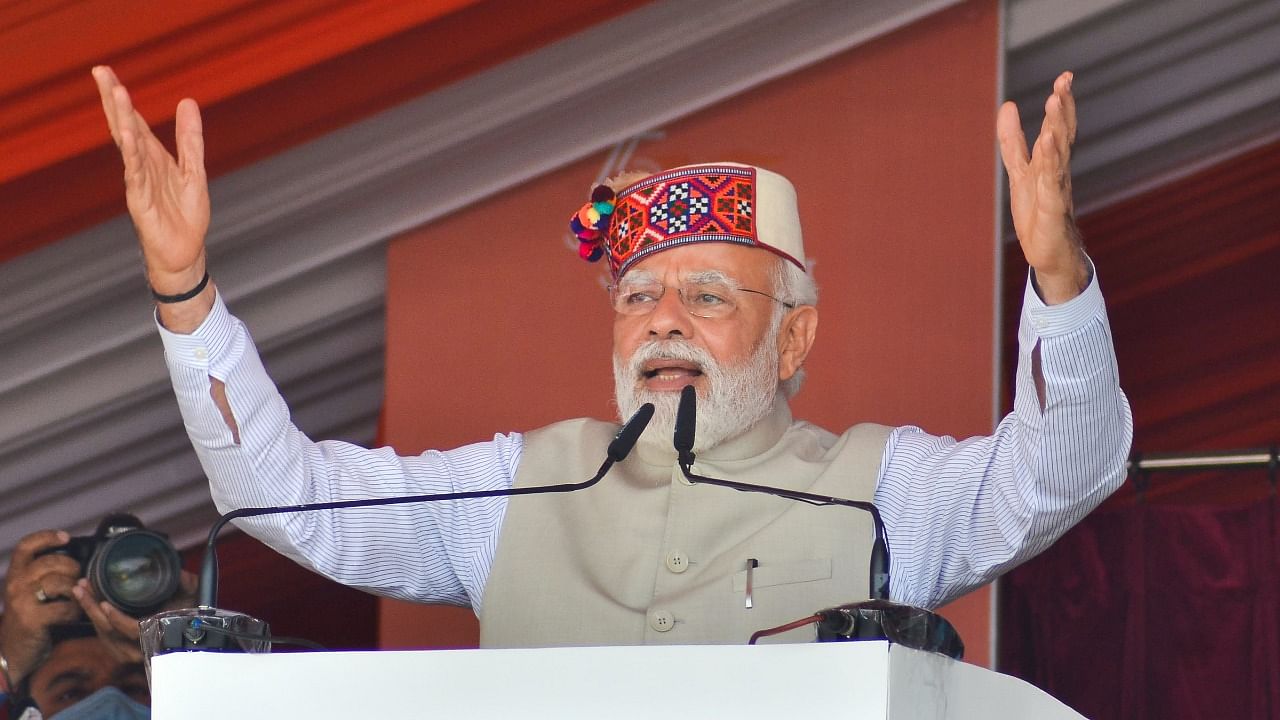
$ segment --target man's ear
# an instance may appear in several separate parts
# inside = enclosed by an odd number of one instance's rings
[[[818,321],[818,310],[812,306],[800,306],[788,312],[784,318],[778,333],[779,357],[779,380],[784,381],[789,379],[801,369],[815,340]]]

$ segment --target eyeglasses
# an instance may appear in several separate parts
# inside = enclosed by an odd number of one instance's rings
[[[676,289],[679,297],[688,312],[697,317],[712,319],[722,319],[730,316],[737,310],[739,293],[749,293],[771,299],[789,309],[795,309],[795,304],[787,302],[761,291],[737,287],[721,282],[685,282]],[[640,282],[609,286],[610,297],[614,310],[620,314],[636,316],[649,314],[655,309],[667,290],[666,286],[660,283]]]

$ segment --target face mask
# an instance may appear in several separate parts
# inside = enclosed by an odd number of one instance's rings
[[[131,699],[116,687],[105,687],[53,716],[48,720],[149,720],[151,709]]]

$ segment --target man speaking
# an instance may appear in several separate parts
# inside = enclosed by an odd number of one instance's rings
[[[786,400],[800,390],[803,366],[818,331],[815,284],[807,272],[795,191],[787,179],[765,169],[725,161],[687,166],[650,176],[625,177],[596,189],[571,221],[586,259],[605,259],[611,267],[615,395],[623,420],[646,401],[658,409],[634,452],[592,489],[571,494],[477,499],[329,513],[305,513],[242,521],[243,528],[289,557],[331,578],[378,594],[415,601],[470,605],[481,618],[481,644],[490,647],[653,643],[742,643],[755,631],[868,596],[867,567],[872,531],[865,514],[685,483],[671,441],[680,391],[691,384],[699,401],[695,443],[698,474],[876,503],[884,518],[892,551],[892,600],[932,608],[981,585],[1045,548],[1121,484],[1133,425],[1118,379],[1102,295],[1072,221],[1069,158],[1076,125],[1070,73],[1056,80],[1040,135],[1029,152],[1012,104],[1001,109],[998,126],[1017,236],[1032,270],[1023,302],[1015,409],[990,436],[957,441],[908,427],[859,424],[838,435],[792,417]],[[177,159],[153,136],[111,69],[94,68],[109,128],[124,160],[127,201],[140,241],[176,396],[219,509],[548,485],[593,475],[617,424],[577,419],[452,450],[405,457],[337,442],[314,442],[295,428],[242,323],[229,313],[208,273],[204,242],[210,215],[200,115],[194,100],[182,100],[176,113]],[[776,636],[784,642],[812,640],[812,627]]]

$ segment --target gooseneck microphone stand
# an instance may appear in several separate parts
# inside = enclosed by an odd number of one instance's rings
[[[870,513],[873,521],[874,536],[869,565],[869,594],[872,599],[889,600],[890,568],[890,554],[884,525],[878,508],[872,503],[702,476],[691,471],[696,458],[692,450],[695,438],[696,424],[696,391],[691,385],[682,389],[675,425],[674,440],[678,463],[683,474],[692,483],[702,483],[741,491],[766,494],[820,506],[836,505],[854,508]]]
[[[627,457],[654,414],[654,406],[646,402],[620,429],[608,446],[605,460],[592,478],[582,482],[530,487],[324,502],[285,506],[240,508],[222,515],[210,529],[200,571],[197,607],[160,613],[143,621],[143,643],[146,656],[178,650],[206,650],[229,651],[248,648],[268,649],[271,643],[266,623],[245,615],[221,610],[216,607],[218,592],[218,570],[216,543],[219,532],[232,520],[259,516],[443,501],[553,493],[564,493],[587,489],[598,483],[614,465]],[[232,641],[239,641],[239,649]]]
[[[618,432],[607,448],[607,457],[593,477],[582,482],[520,488],[433,494],[314,503],[287,506],[239,508],[222,515],[212,527],[209,533],[200,573],[199,606],[216,607],[218,583],[216,539],[222,528],[229,522],[236,519],[269,515],[366,507],[387,506],[413,503],[571,492],[586,489],[598,483],[616,463],[625,459],[652,418],[655,406],[645,402]]]

